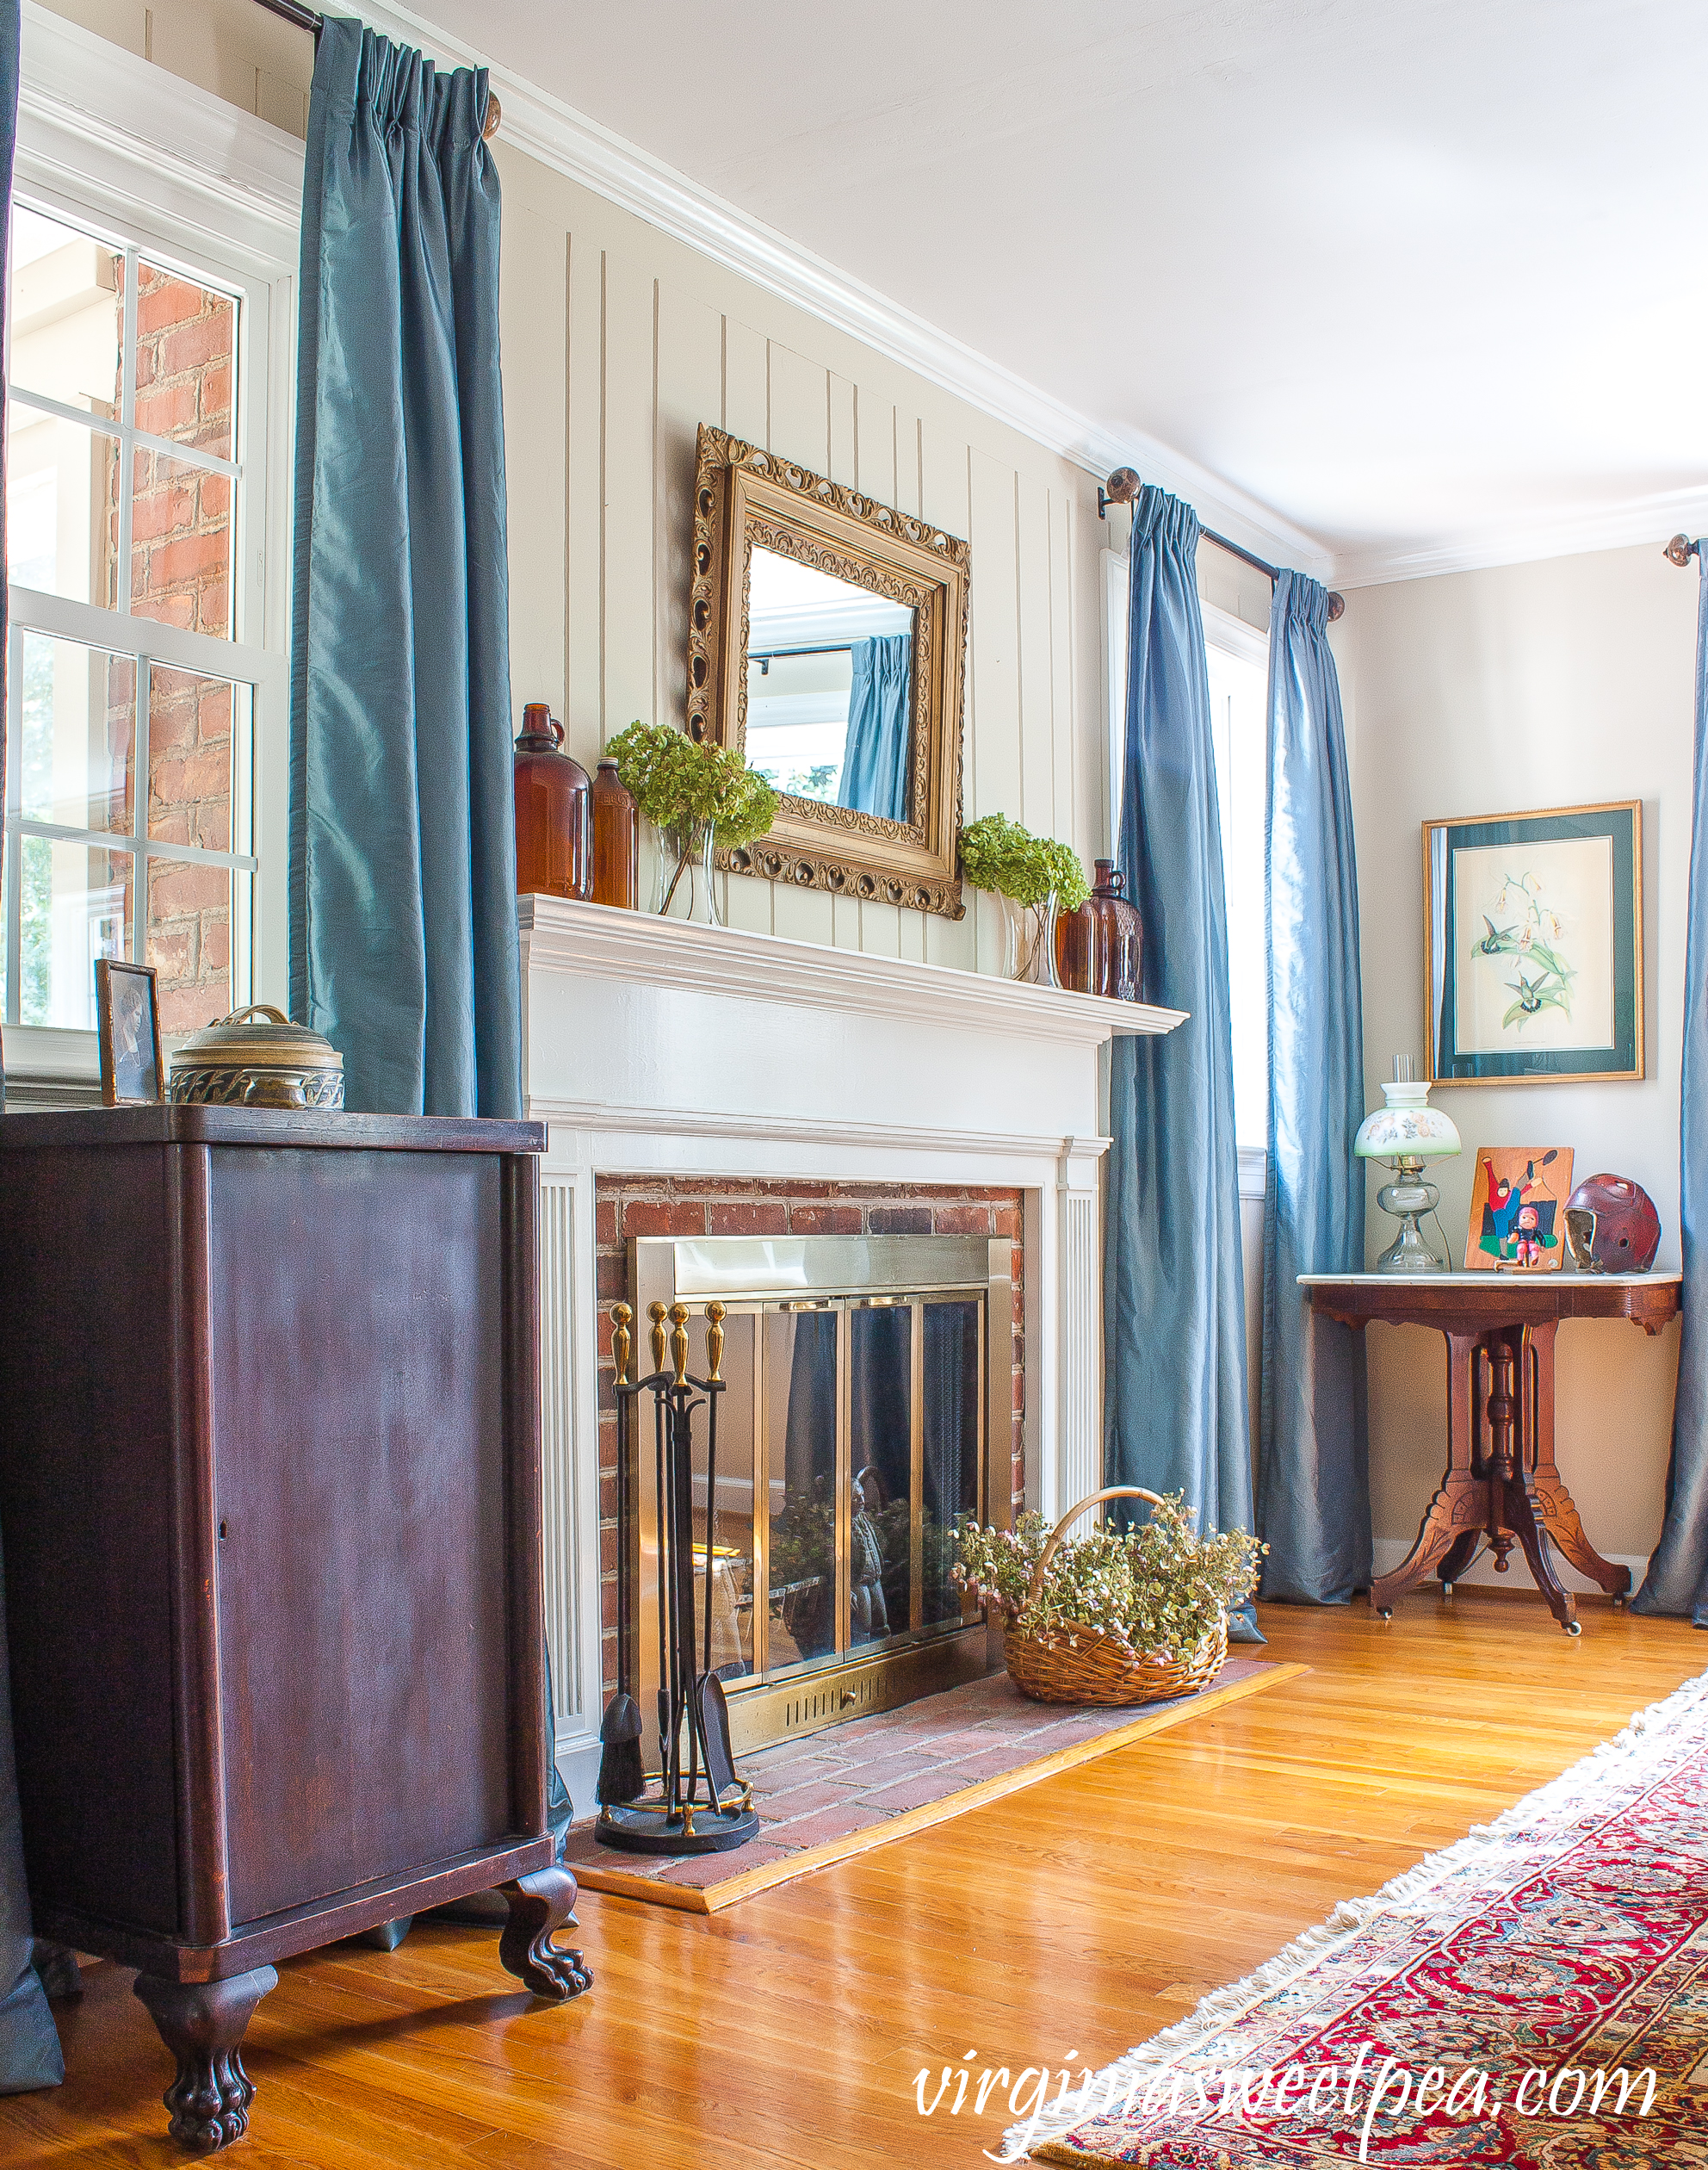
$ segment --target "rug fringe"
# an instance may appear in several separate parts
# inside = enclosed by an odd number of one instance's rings
[[[1459,1870],[1499,1851],[1503,1841],[1522,1829],[1532,1844],[1546,1839],[1548,1821],[1569,1806],[1574,1812],[1573,1840],[1581,1837],[1585,1777],[1593,1774],[1598,1789],[1610,1790],[1626,1776],[1652,1777],[1669,1761],[1664,1735],[1697,1710],[1708,1720],[1708,1671],[1636,1714],[1621,1732],[1495,1819],[1391,1880],[1373,1895],[1342,1901],[1327,1920],[1303,1932],[1280,1953],[1241,1981],[1208,1993],[1189,2016],[1160,2031],[1081,2083],[1080,2105],[1014,2124],[1005,2133],[1001,2161],[1040,2160],[1096,2170],[1106,2159],[1061,2147],[1068,2134],[1086,2120],[1088,2100],[1117,2101],[1143,2076],[1206,2047],[1261,2001],[1319,1963],[1327,1950],[1360,1931],[1380,1913],[1399,1911]],[[1696,1752],[1699,1740],[1679,1744],[1671,1760]]]

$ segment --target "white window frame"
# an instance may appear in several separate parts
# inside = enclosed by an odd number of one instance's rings
[[[252,765],[248,829],[255,870],[251,927],[232,926],[233,995],[286,1006],[291,494],[296,275],[304,146],[275,127],[25,0],[15,195],[23,204],[139,245],[154,261],[238,295],[237,449],[244,455],[232,543],[233,641],[187,631],[117,611],[14,587],[9,645],[9,762],[17,760],[20,633],[28,629],[139,657],[139,755],[145,723],[147,662],[237,682],[252,688]],[[9,1025],[4,1031],[9,1076],[84,1082],[99,1074],[95,1033]],[[16,818],[8,820],[8,882],[15,882]],[[208,855],[161,846],[154,854],[180,859]],[[133,420],[131,388],[126,388],[124,420]]]

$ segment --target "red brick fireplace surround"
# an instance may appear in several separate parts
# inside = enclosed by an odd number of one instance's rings
[[[913,1185],[895,1187],[848,1183],[600,1175],[596,1178],[597,1282],[600,1305],[598,1389],[603,1676],[606,1693],[616,1688],[618,1534],[616,1496],[616,1427],[609,1308],[628,1296],[627,1243],[630,1237],[671,1236],[972,1235],[1010,1237],[1013,1243],[1012,1480],[1013,1512],[1024,1504],[1022,1194],[1018,1189]]]

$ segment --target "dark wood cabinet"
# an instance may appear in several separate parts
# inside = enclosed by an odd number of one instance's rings
[[[167,2101],[179,2139],[209,2152],[242,2132],[251,2093],[238,2049],[277,1959],[496,1885],[511,1900],[499,1956],[537,1994],[562,1999],[587,1986],[579,1956],[551,1943],[574,1900],[574,1880],[554,1864],[547,1826],[536,1332],[537,1125],[181,1106],[7,1116],[0,1121],[0,1500],[21,1814],[37,1933],[137,1967],[137,1988],[180,2065]]]

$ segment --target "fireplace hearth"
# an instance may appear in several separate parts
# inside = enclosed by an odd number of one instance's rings
[[[1013,1244],[1002,1237],[904,1235],[634,1238],[629,1244],[628,1283],[638,1318],[654,1302],[690,1307],[690,1371],[702,1368],[708,1300],[726,1305],[715,1493],[708,1491],[702,1417],[696,1418],[693,1486],[696,1614],[702,1616],[710,1578],[711,1665],[724,1683],[737,1752],[904,1702],[987,1671],[987,1632],[950,1579],[956,1528],[969,1519],[1009,1518]],[[655,1712],[660,1663],[658,1628],[659,1517],[653,1456],[637,1431],[628,1496],[637,1504],[630,1528],[619,1531],[619,1573],[631,1578],[629,1677],[639,1680],[643,1715]]]

